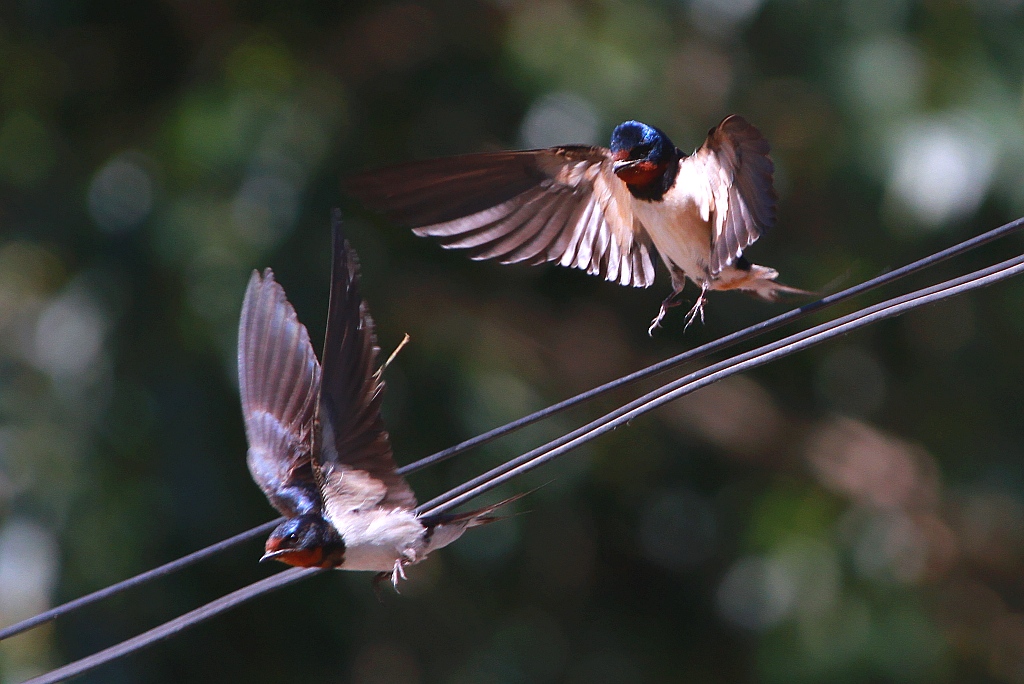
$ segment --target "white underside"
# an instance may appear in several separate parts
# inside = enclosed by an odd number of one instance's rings
[[[674,185],[659,202],[649,201],[632,197],[632,210],[650,236],[663,260],[681,270],[694,282],[701,284],[708,280],[707,272],[710,259],[712,236],[710,194],[705,173],[697,168],[687,159],[682,162]]]
[[[661,257],[672,270],[678,270],[700,287],[710,290],[740,289],[752,291],[770,301],[781,291],[798,291],[771,282],[779,275],[775,270],[754,264],[747,271],[729,265],[713,276],[709,268],[714,231],[714,201],[705,169],[698,167],[692,156],[682,160],[674,186],[657,202],[642,200],[631,196],[633,212],[650,236]]]
[[[407,509],[372,509],[369,510],[329,516],[329,520],[341,534],[346,546],[343,564],[339,569],[364,571],[391,572],[398,560],[404,565],[414,564],[423,560],[433,550],[446,545],[461,536],[465,526],[438,526],[427,543],[425,539],[426,529],[413,512]]]

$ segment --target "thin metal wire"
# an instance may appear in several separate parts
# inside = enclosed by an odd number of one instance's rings
[[[805,316],[900,279],[906,276],[1004,237],[1024,227],[1024,216],[963,242],[827,297],[768,319],[763,322],[673,356],[644,369],[555,403],[547,408],[483,433],[398,469],[398,473],[404,475],[451,458],[468,450],[555,415],[611,391],[730,347],[794,322]],[[64,614],[171,573],[264,533],[280,523],[283,518],[276,518],[225,540],[119,583],[50,609],[0,631],[0,641],[48,622]]]
[[[495,474],[485,481],[439,504],[435,504],[442,496],[421,506],[419,512],[438,513],[458,505],[522,473],[537,467],[659,406],[733,374],[763,365],[878,321],[897,316],[909,310],[991,284],[1024,272],[1024,255],[988,268],[883,302],[710,366],[664,386],[574,432],[577,436],[551,448],[543,447],[537,456],[523,461],[527,454],[510,462],[512,467]],[[294,568],[247,586],[133,638],[28,681],[23,684],[52,684],[85,672],[174,635],[194,625],[264,593],[287,585],[321,570]],[[463,490],[479,477],[451,491]]]
[[[444,512],[502,484],[510,479],[535,468],[607,432],[623,425],[640,415],[734,373],[763,365],[779,358],[877,321],[899,315],[909,309],[953,296],[965,291],[985,286],[1020,273],[1024,268],[1024,256],[1019,256],[984,269],[874,305],[709,366],[663,386],[563,436],[507,462],[421,505],[416,511],[424,515]]]
[[[617,389],[668,370],[689,361],[693,361],[723,350],[861,294],[904,277],[1013,233],[1024,227],[1024,216],[1013,221],[914,262],[839,292],[677,355],[636,372],[579,394],[402,467],[397,471],[404,475],[442,461]],[[281,522],[282,518],[277,518],[177,560],[56,607],[38,615],[0,630],[0,640],[4,639],[55,619],[72,611],[157,578],[165,576],[242,542],[267,532]]]
[[[254,598],[289,585],[317,573],[324,572],[319,568],[291,568],[251,584],[125,641],[26,681],[22,684],[52,684],[74,677],[178,634],[185,630]]]
[[[1016,220],[899,268],[818,300],[676,355],[665,360],[557,403],[399,468],[398,472],[404,475],[445,460],[472,448],[486,444],[498,438],[617,389],[665,371],[687,362],[706,357],[869,291],[907,276],[998,239],[1024,228],[1024,216]]]
[[[148,571],[73,600],[0,630],[0,641],[55,619],[65,614],[158,578],[166,576],[238,544],[266,533],[273,529],[282,519],[281,518],[263,524]]]

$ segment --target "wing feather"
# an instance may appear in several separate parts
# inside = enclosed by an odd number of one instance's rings
[[[247,287],[239,325],[238,367],[241,400],[248,443],[247,463],[253,477],[275,508],[287,516],[294,516],[316,509],[320,504],[310,464],[316,403],[320,385],[320,369],[307,333],[269,268],[262,273],[254,271]]]
[[[456,228],[456,224],[462,223],[462,220],[441,225],[452,226],[444,230],[460,231],[445,234],[437,233],[441,238],[442,245],[447,248],[474,248],[484,246],[495,241],[515,231],[508,226],[519,226],[526,222],[537,210],[537,206],[541,206],[545,196],[544,192],[538,189],[532,189],[523,195],[521,200],[513,205],[507,215],[476,227]],[[420,235],[436,235],[425,228],[413,231]],[[473,258],[474,251],[469,254]]]
[[[340,216],[336,211],[333,217],[333,251],[332,284],[324,352],[323,377],[319,412],[322,445],[314,455],[328,509],[340,507],[352,508],[378,505],[389,507],[413,508],[416,504],[415,496],[405,479],[397,473],[389,437],[385,429],[381,413],[384,384],[378,372],[379,351],[373,321],[359,291],[359,269],[357,257],[342,235]]]
[[[492,243],[484,248],[471,252],[471,258],[478,260],[497,258],[500,263],[506,264],[515,263],[522,260],[516,256],[519,250],[542,233],[547,226],[553,215],[564,205],[553,198],[544,197],[530,213],[518,212],[524,214],[522,223],[513,230],[507,231]]]
[[[774,165],[769,155],[769,145],[758,129],[738,115],[731,115],[710,131],[707,139],[694,156],[704,164],[707,172],[714,205],[714,228],[710,266],[712,274],[717,274],[736,260],[744,250],[775,224],[777,196],[773,186]]]
[[[574,224],[574,218],[586,204],[573,196],[565,201],[555,203],[554,210],[545,223],[514,255],[510,255],[505,263],[524,263],[535,264],[538,258],[553,250],[555,244],[560,238],[563,233],[571,232],[566,227]]]
[[[385,213],[392,220],[412,228],[417,235],[439,238],[443,247],[472,249],[470,256],[475,259],[496,259],[504,263],[531,263],[556,262],[626,285],[645,287],[653,283],[654,267],[649,250],[650,240],[643,228],[633,220],[627,188],[613,173],[609,150],[599,147],[571,146],[548,149],[477,154],[415,162],[364,174],[349,180],[346,187],[368,205]],[[646,262],[648,267],[628,269],[612,268],[623,262]]]

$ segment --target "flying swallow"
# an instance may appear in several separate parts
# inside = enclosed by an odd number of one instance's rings
[[[702,319],[707,290],[745,290],[772,302],[782,293],[811,294],[776,282],[776,270],[748,262],[742,252],[775,223],[777,196],[773,187],[773,165],[765,137],[741,116],[731,115],[710,131],[704,144],[690,156],[679,150],[662,130],[636,121],[623,122],[613,130],[610,148],[575,145],[533,150],[474,154],[414,162],[370,172],[347,180],[346,185],[363,202],[419,235],[437,237],[445,248],[467,249],[472,260],[495,259],[502,263],[560,263],[623,285],[647,288],[656,278],[651,253],[655,249],[670,271],[673,289],[648,330],[652,334],[685,286],[688,277],[702,292],[686,318],[688,326],[698,315]]]
[[[252,273],[245,295],[239,327],[238,362],[241,400],[248,443],[247,463],[252,476],[273,506],[287,518],[267,538],[263,560],[273,559],[295,566],[377,571],[377,581],[389,575],[396,588],[399,578],[405,578],[404,567],[422,561],[430,552],[454,541],[467,529],[497,520],[489,514],[512,499],[481,509],[459,514],[417,515],[415,494],[397,470],[381,414],[384,385],[378,363],[379,354],[373,321],[360,295],[358,258],[342,235],[339,211],[333,214],[333,250],[332,283],[322,365],[316,358],[308,334],[270,269]]]

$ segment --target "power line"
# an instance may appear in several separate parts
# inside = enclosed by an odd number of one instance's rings
[[[552,460],[664,404],[731,375],[760,366],[876,322],[900,315],[909,310],[990,285],[1024,272],[1024,256],[1019,256],[990,267],[868,307],[833,321],[827,322],[715,364],[670,383],[543,447],[532,451],[421,506],[418,512],[437,513],[452,508],[501,484],[510,479]],[[51,684],[82,673],[172,636],[200,622],[262,594],[284,586],[321,570],[294,568],[245,587],[126,641],[24,683],[29,684]]]
[[[1024,216],[1011,222],[894,270],[818,300],[717,339],[547,407],[402,467],[397,471],[404,475],[445,460],[472,448],[486,444],[500,437],[603,395],[614,390],[660,373],[687,362],[697,360],[726,349],[864,293],[895,281],[1013,233],[1024,228]]]
[[[279,589],[324,570],[317,568],[290,568],[233,592],[125,641],[26,681],[22,684],[53,684],[87,672],[107,663],[135,652],[160,641],[173,637],[183,631],[260,595]]]
[[[684,363],[708,356],[879,287],[890,283],[1015,232],[1024,227],[1024,216],[1011,222],[877,277],[687,351],[518,419],[400,468],[398,472],[404,475],[442,461],[617,389],[668,370]],[[184,568],[242,542],[267,532],[280,522],[278,518],[159,567],[61,605],[1,630],[0,640],[22,632],[95,602]],[[446,503],[468,492],[467,483],[455,494],[447,493],[419,507],[424,510],[429,505],[444,506],[444,511],[456,505]],[[528,453],[513,462],[518,462],[527,456],[539,457],[548,449],[558,448],[569,435]],[[476,486],[482,483],[482,476],[471,481]],[[569,434],[577,435],[594,423]],[[438,500],[450,495],[450,499]]]
[[[899,315],[910,309],[954,296],[963,292],[983,287],[1018,274],[1024,269],[1024,255],[952,280],[880,303],[707,367],[663,386],[576,430],[507,462],[421,505],[416,511],[425,514],[439,513],[451,509],[557,457],[662,405],[730,375],[762,365],[877,321]]]
[[[0,630],[0,641],[55,619],[63,615],[155,579],[166,576],[245,541],[269,532],[280,522],[281,518],[263,524],[148,571],[78,598],[46,611],[20,622]]]

